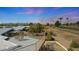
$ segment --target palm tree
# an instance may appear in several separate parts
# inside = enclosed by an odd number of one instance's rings
[[[69,18],[68,17],[66,18],[69,23]]]
[[[66,24],[68,25],[69,23],[69,18],[68,17],[66,18],[67,22]]]
[[[63,17],[61,17],[59,18],[60,22],[62,21]]]

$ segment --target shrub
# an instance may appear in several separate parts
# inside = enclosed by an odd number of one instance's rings
[[[75,48],[79,48],[79,44],[77,42],[73,41],[72,42],[70,46],[71,47]]]
[[[69,49],[68,47],[68,51],[72,51],[74,50],[70,47]]]
[[[22,31],[27,31],[29,30],[25,27]]]
[[[56,21],[55,26],[58,27],[62,24],[58,21]]]
[[[46,41],[54,41],[55,40],[50,33],[45,33],[46,37]]]
[[[43,32],[44,27],[43,26],[42,24],[38,23],[35,25],[31,25],[29,29],[30,32],[35,33],[39,33]]]
[[[35,32],[35,28],[32,26],[30,26],[29,31],[30,32],[34,33]]]

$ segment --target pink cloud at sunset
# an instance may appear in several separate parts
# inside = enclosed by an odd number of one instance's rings
[[[33,10],[31,10],[27,11],[18,12],[15,14],[32,14],[33,12]]]
[[[36,9],[36,10],[33,9],[29,9],[24,11],[18,12],[15,14],[42,14],[44,11],[40,9]]]

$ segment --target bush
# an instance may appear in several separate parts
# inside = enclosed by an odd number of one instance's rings
[[[49,33],[45,32],[45,36],[49,35],[47,34]]]
[[[43,26],[42,24],[38,23],[35,25],[31,25],[29,29],[30,32],[35,33],[39,33],[43,32],[44,27]]]
[[[35,32],[35,28],[32,26],[30,26],[29,31],[30,32],[34,33]]]
[[[46,37],[46,41],[53,41],[56,40],[52,37],[51,33],[45,33]]]
[[[25,27],[22,31],[27,31],[29,30]]]
[[[70,46],[71,47],[75,48],[79,48],[79,44],[77,42],[73,41],[72,42]]]
[[[55,26],[58,27],[62,24],[58,21],[56,21]]]
[[[68,51],[72,51],[74,50],[70,47],[69,49],[68,47]]]
[[[35,25],[33,23],[29,23],[29,27],[31,25]]]

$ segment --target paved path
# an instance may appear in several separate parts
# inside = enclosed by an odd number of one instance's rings
[[[44,45],[47,47],[49,44],[49,48],[56,51],[68,51],[67,48],[58,42],[56,41],[45,41]]]
[[[61,46],[64,50],[68,51],[68,49],[64,46],[58,42],[56,41],[57,44]]]

